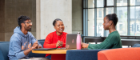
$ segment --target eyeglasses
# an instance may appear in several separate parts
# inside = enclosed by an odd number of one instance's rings
[[[25,22],[23,23],[32,24],[32,22],[31,22]]]

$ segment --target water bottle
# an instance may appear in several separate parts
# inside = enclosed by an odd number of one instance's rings
[[[76,45],[77,50],[80,50],[81,48],[81,36],[79,32],[78,32],[77,36]]]

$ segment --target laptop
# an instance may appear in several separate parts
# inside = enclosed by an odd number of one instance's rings
[[[43,48],[35,49],[33,50],[42,51],[50,50],[59,49],[76,49],[76,46],[77,34],[67,34],[66,39],[66,47],[68,48]]]
[[[66,48],[69,49],[76,49],[76,46],[77,34],[67,34],[66,41]]]

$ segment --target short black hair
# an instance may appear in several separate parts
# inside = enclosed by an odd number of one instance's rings
[[[57,18],[53,21],[53,26],[55,26],[56,22],[59,21],[63,21],[61,19]]]
[[[30,18],[26,16],[20,16],[18,19],[18,24],[20,27],[21,29],[21,23],[25,22],[26,20],[30,20]]]
[[[116,26],[116,25],[118,21],[117,15],[114,13],[113,14],[109,14],[105,16],[111,21],[113,21],[114,25]]]

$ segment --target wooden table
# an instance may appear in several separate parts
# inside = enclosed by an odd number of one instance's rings
[[[51,60],[65,60],[66,58],[66,51],[68,50],[64,49],[55,49],[51,50],[43,51],[32,50],[32,53],[43,54],[51,54]]]
[[[43,54],[66,54],[66,51],[68,50],[64,49],[54,49],[54,50],[42,51],[40,51],[32,50],[32,53]]]

